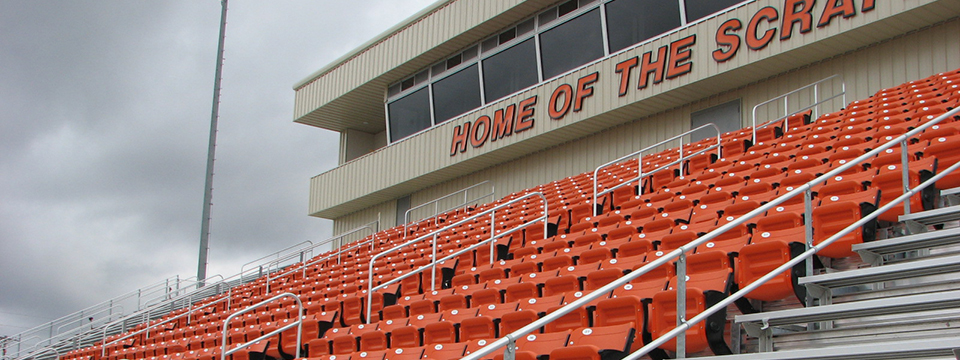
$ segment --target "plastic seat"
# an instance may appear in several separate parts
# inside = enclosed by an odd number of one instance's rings
[[[438,321],[440,322],[435,322],[424,325],[423,330],[423,340],[424,344],[453,343],[457,341],[457,333],[455,325],[453,322],[445,321]]]
[[[464,319],[460,322],[459,333],[459,341],[463,342],[471,340],[488,339],[496,338],[496,333],[497,329],[492,317],[482,316],[478,317],[474,316],[469,318]]]
[[[453,344],[447,343],[445,344],[434,344],[430,346],[425,346],[424,353],[422,359],[442,360],[447,359],[453,359],[462,357],[467,346],[467,344]]]
[[[890,201],[903,194],[903,180],[899,165],[888,165],[884,168],[890,171],[883,171],[872,178],[870,186],[881,191],[881,206]],[[898,222],[898,216],[904,214],[904,207],[902,203],[893,207],[887,211],[879,215],[877,219],[890,222]],[[923,211],[924,207],[921,194],[917,194],[909,198],[912,213],[913,212]],[[918,171],[911,169],[908,172],[908,184],[912,189],[920,184],[920,175]]]
[[[604,326],[598,326],[578,329],[571,331],[569,339],[567,343],[567,347],[573,347],[590,346],[599,350],[598,354],[601,352],[611,352],[618,355],[629,353],[634,343],[640,341],[635,341],[637,331],[634,323],[623,324]]]
[[[591,345],[579,345],[577,346],[568,346],[563,348],[555,349],[550,352],[549,357],[552,360],[600,360],[601,358],[599,353],[600,349],[598,347]]]
[[[686,352],[691,353],[699,352],[709,348],[717,355],[724,355],[732,353],[723,340],[723,332],[726,315],[726,311],[722,310],[710,316],[707,320],[694,325],[686,331]],[[652,339],[657,339],[676,327],[677,311],[677,293],[674,289],[656,293],[650,305],[650,317],[648,321],[648,326]],[[689,319],[702,312],[707,308],[723,299],[724,294],[714,291],[703,293],[693,288],[688,288],[686,292],[686,313],[685,318]],[[676,351],[676,339],[672,339],[661,345],[660,349],[671,351]]]
[[[416,347],[421,346],[421,337],[419,328],[412,326],[406,326],[395,329],[391,332],[390,345],[393,349],[399,348]]]

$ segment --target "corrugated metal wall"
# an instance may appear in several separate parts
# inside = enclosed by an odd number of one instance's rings
[[[761,7],[767,5],[779,6],[780,1],[769,0],[749,3],[689,28],[682,29],[634,49],[570,73],[374,152],[312,179],[314,189],[327,189],[325,193],[311,193],[309,213],[320,216],[336,217],[434,185],[488,167],[640,117],[644,117],[799,67],[807,66],[825,57],[844,52],[897,36],[907,29],[955,14],[960,0],[894,2],[879,2],[876,9],[847,19],[835,18],[833,24],[801,36],[795,33],[790,41],[773,41],[768,49],[753,52],[743,47],[736,58],[720,64],[713,60],[710,53],[715,47],[712,39],[722,20],[733,18],[748,19]],[[691,73],[617,97],[615,67],[618,62],[671,43],[693,34],[699,37],[690,61],[696,65]],[[499,140],[454,156],[448,156],[454,127],[508,105],[517,103],[531,96],[539,96],[537,125],[529,131]],[[544,111],[553,89],[562,84],[576,84],[577,78],[597,71],[602,77],[592,98],[585,102],[583,111],[569,114],[560,121],[549,120]],[[858,79],[853,69],[871,63],[904,69],[893,69],[889,76],[878,73],[876,81],[907,77],[905,60],[897,60],[899,53],[880,56],[888,59],[868,59],[848,65],[848,83]],[[765,86],[771,88],[756,99],[745,99],[744,106],[751,106],[774,94],[779,94],[832,74],[833,68],[805,77],[803,82],[790,80],[790,74]],[[660,135],[676,134],[681,128],[668,122],[651,125]],[[931,39],[904,45],[915,47],[914,52],[931,53],[931,42],[946,40]],[[918,67],[933,66],[928,64],[918,58]],[[813,13],[818,13],[825,5],[819,3]],[[942,51],[947,57],[951,48]]]
[[[417,205],[485,180],[495,183],[498,197],[568,176],[593,170],[598,165],[687,130],[691,113],[738,98],[742,99],[743,126],[749,126],[751,108],[756,104],[834,74],[842,74],[847,84],[847,101],[865,98],[874,94],[877,90],[944,71],[960,68],[960,21],[955,19],[944,23],[797,69],[736,89],[711,96],[688,104],[544,150],[525,157],[500,164],[412,193],[412,205]],[[385,225],[394,219],[395,206],[393,201],[386,201],[378,206],[337,218],[335,232],[351,229],[376,217],[376,212],[382,212]],[[781,115],[782,109],[771,107],[760,113],[762,118],[775,118]],[[842,108],[840,100],[824,106],[825,112]],[[449,133],[444,132],[435,141],[449,142]],[[598,94],[594,95],[599,100],[605,97],[617,99],[616,94]],[[404,149],[404,151],[436,151],[432,148]]]

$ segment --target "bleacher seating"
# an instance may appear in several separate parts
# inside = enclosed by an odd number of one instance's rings
[[[315,359],[448,359],[463,356],[590,292],[824,173],[960,103],[960,92],[949,86],[960,77],[960,69],[886,89],[813,120],[809,112],[790,117],[783,125],[758,129],[756,145],[751,142],[751,128],[722,134],[722,158],[708,153],[688,158],[683,167],[663,168],[592,203],[593,173],[583,173],[512,194],[493,202],[442,214],[437,219],[398,226],[370,236],[376,250],[364,246],[336,258],[306,267],[306,277],[297,272],[271,280],[269,293],[266,277],[232,288],[231,293],[200,300],[189,322],[186,317],[108,347],[103,358],[101,345],[75,350],[60,357],[65,360],[96,359],[219,359],[223,332],[228,331],[227,348],[255,339],[294,321],[299,310],[294,301],[286,298],[223,324],[230,314],[287,291],[298,296],[304,305],[301,357]],[[812,219],[805,218],[802,200],[787,203],[699,247],[688,256],[686,295],[675,290],[676,271],[670,263],[517,341],[517,358],[594,359],[622,356],[675,327],[676,296],[687,296],[687,319],[795,256],[803,249],[805,222],[811,222],[816,243],[902,193],[899,147],[867,164],[853,169],[814,189]],[[486,246],[443,264],[437,282],[431,285],[429,271],[409,278],[383,292],[370,293],[371,287],[432,263],[432,243],[427,239],[374,262],[374,284],[366,283],[372,255],[532,192],[543,192],[549,203],[549,229],[534,225],[499,241],[493,260]],[[475,219],[437,236],[438,256],[450,254],[543,214],[539,199],[531,198],[498,212],[492,224],[489,216]],[[960,137],[960,122],[944,122],[908,143],[911,186],[934,174],[940,164],[960,160],[949,144]],[[724,337],[729,325],[723,313],[687,331],[687,352],[729,353]],[[234,355],[233,359],[294,358],[297,351],[295,327]],[[801,266],[769,282],[748,296],[755,301],[777,301],[805,295],[796,278],[804,272]],[[869,224],[817,254],[835,260],[855,255],[850,246],[875,239],[877,224]],[[601,190],[629,181],[640,173],[635,160],[606,167],[598,176]],[[677,159],[676,148],[642,156],[644,174]],[[940,189],[960,186],[960,173],[939,180]],[[910,201],[912,210],[931,207],[929,199],[919,195]],[[188,311],[183,308],[130,331],[137,331]],[[896,222],[903,206],[879,217],[881,221]],[[711,144],[707,140],[684,146],[689,154]],[[371,319],[366,318],[367,295],[374,297]],[[675,341],[660,348],[675,351]],[[106,338],[110,343],[123,334]]]

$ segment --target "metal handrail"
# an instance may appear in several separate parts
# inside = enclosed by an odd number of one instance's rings
[[[463,358],[465,360],[477,360],[495,350],[508,345],[512,348],[516,339],[529,333],[606,294],[656,268],[678,258],[685,257],[685,253],[736,227],[799,194],[805,194],[806,212],[810,212],[810,191],[814,185],[827,181],[853,167],[900,143],[902,152],[907,152],[906,141],[927,128],[949,117],[960,114],[960,108],[956,108],[824,174],[809,182],[790,191],[712,231],[613,281],[537,320],[495,341]],[[678,305],[677,309],[678,327],[626,357],[625,360],[636,360],[676,336],[678,357],[683,357],[685,333],[686,329],[727,306],[780,273],[806,259],[825,247],[899,203],[904,201],[952,171],[960,167],[960,163],[957,163],[913,189],[909,190],[889,203],[818,244],[813,246],[810,228],[813,220],[809,217],[805,223],[808,249],[803,253],[689,320],[685,319],[685,296],[677,296]],[[678,294],[684,294],[686,285],[685,272],[685,262],[681,260],[677,263]],[[900,171],[907,172],[906,157]],[[909,208],[905,206],[904,213],[909,215]]]
[[[206,278],[209,279],[216,276],[220,276],[222,280],[215,283],[206,283],[204,286],[189,293],[177,296],[164,302],[153,305],[130,314],[120,319],[114,321],[103,326],[102,334],[103,342],[106,342],[107,333],[111,326],[121,324],[126,320],[145,313],[149,316],[150,311],[154,310],[165,305],[179,300],[188,299],[195,293],[201,292],[210,288],[224,284],[230,279],[241,274],[237,274],[229,278],[223,278],[220,274]],[[106,347],[104,345],[103,350],[105,356]]]
[[[667,169],[671,166],[679,163],[682,177],[683,169],[682,161],[687,158],[699,155],[716,147],[719,158],[720,154],[721,134],[719,127],[712,123],[708,123],[662,141],[599,166],[595,169],[593,179],[593,216],[597,216],[597,200],[599,196],[609,193],[619,188],[630,184],[641,179],[645,176],[662,170]],[[683,137],[697,131],[708,127],[713,127],[717,133],[717,144],[706,147],[688,156],[683,155],[683,142],[681,141],[679,152],[680,156],[678,160],[672,162],[658,167],[644,175],[642,168],[642,153]],[[603,168],[633,157],[637,155],[638,169],[638,176],[615,186],[606,189],[598,193],[598,171]]]
[[[266,287],[267,294],[271,292],[271,282],[285,276],[301,270],[305,278],[307,267],[326,261],[336,256],[338,264],[341,262],[341,254],[346,251],[358,248],[363,245],[369,242],[371,246],[371,251],[375,250],[375,243],[376,237],[372,237],[365,241],[360,241],[349,247],[339,247],[337,252],[302,264],[294,269],[290,269],[272,278],[273,273],[268,272],[267,276]],[[376,229],[370,227],[371,223],[350,231],[339,236],[328,240],[331,241],[357,231],[364,229],[369,229],[377,233]],[[379,220],[375,223],[377,223],[379,228]]]
[[[12,338],[8,338],[10,341],[10,343],[4,345],[5,347],[13,344],[17,344],[17,348],[16,352],[12,355],[8,355],[3,358],[11,358],[14,356],[19,356],[24,350],[21,345],[22,345],[24,341],[34,340],[35,339],[40,341],[38,343],[43,341],[44,339],[37,335],[33,335],[24,339],[22,338],[22,334],[17,334],[18,340],[13,340]]]
[[[367,297],[367,322],[370,323],[371,317],[372,296],[375,291],[422,271],[427,267],[432,267],[431,290],[433,290],[436,282],[437,246],[436,238],[439,234],[486,215],[491,214],[491,238],[467,248],[471,250],[475,248],[481,243],[490,241],[490,260],[492,265],[494,258],[494,240],[523,228],[530,224],[543,220],[544,226],[544,238],[546,238],[548,231],[549,208],[546,196],[540,192],[532,192],[495,207],[488,209],[437,230],[429,234],[424,235],[374,255],[370,260],[368,271],[368,283],[371,287]],[[400,276],[373,288],[373,269],[377,259],[402,248],[421,241],[429,238],[433,239],[432,263],[411,272]],[[543,203],[542,216],[496,235],[495,228],[495,211],[534,196],[540,197]],[[468,251],[463,249],[443,259],[448,259]]]
[[[45,347],[39,351],[32,353],[29,354],[25,357],[21,359],[23,359],[30,358],[31,357],[35,358],[42,354],[52,351],[56,355],[56,359],[59,359],[61,356],[60,352],[54,346],[50,345],[50,346]]]
[[[79,331],[75,334],[59,334],[44,340],[48,343],[43,347],[54,347],[67,344],[69,342],[73,339],[82,337],[86,334],[90,334],[96,331],[96,328],[92,325],[112,320],[112,315],[109,317],[95,320],[90,323],[91,327],[88,331]],[[38,347],[42,351],[41,345],[43,341],[40,342],[35,344],[26,350],[26,355],[20,357],[17,359],[25,359],[37,356]],[[75,328],[69,329],[68,331],[80,330],[83,326],[82,325]],[[54,340],[58,340],[55,343]],[[18,351],[18,357],[20,354]]]
[[[126,339],[140,334],[145,333],[146,338],[149,338],[150,329],[161,326],[184,317],[188,317],[187,323],[189,326],[191,317],[194,312],[224,301],[230,301],[230,297],[227,296],[209,303],[204,304],[201,306],[197,306],[194,304],[190,304],[190,309],[186,312],[159,322],[154,324],[149,325],[145,328],[140,330],[128,333],[125,335],[115,339],[107,344],[105,336],[102,342],[102,351],[101,356],[105,356],[106,348],[111,345],[118,343]]]
[[[410,215],[413,211],[424,207],[430,204],[434,204],[434,214],[422,219],[418,220],[419,221],[430,217],[434,217],[434,224],[437,224],[437,216],[442,213],[465,206],[470,203],[474,202],[487,197],[493,198],[495,194],[495,186],[491,184],[491,188],[490,193],[482,195],[476,198],[467,200],[468,191],[481,186],[490,182],[489,179],[476,184],[435,199],[407,210],[404,215],[404,236],[407,235],[408,228],[410,223]],[[459,204],[443,210],[439,210],[439,203],[440,201],[463,192],[464,201]]]
[[[256,259],[242,265],[240,273],[241,275],[241,282],[243,282],[243,278],[242,274],[246,273],[246,266],[253,264],[271,257],[276,256],[279,258],[280,254],[286,251],[305,244],[313,244],[309,239],[304,241],[293,245],[275,252]],[[260,264],[260,273],[258,273],[257,277],[262,276],[262,264]]]
[[[328,244],[338,240],[342,241],[347,236],[358,232],[365,229],[371,231],[373,236],[379,231],[379,219],[366,224],[359,227],[332,237],[305,248],[302,248],[300,254],[301,259],[300,262],[305,262],[303,255],[305,252],[310,251],[312,256],[312,250],[322,245]],[[280,262],[287,260],[297,253],[292,253],[285,258],[272,261],[266,264],[267,268],[267,282],[271,281],[270,277],[273,272],[273,266],[277,266],[277,270],[280,271]],[[371,242],[370,251],[375,250],[375,243]],[[339,251],[337,254],[338,264],[340,261],[340,255],[343,251]],[[364,243],[371,241],[360,241]],[[356,248],[357,246],[351,247]]]
[[[23,342],[23,335],[40,331],[46,329],[50,329],[50,336],[53,336],[53,327],[57,324],[75,317],[83,318],[87,316],[86,312],[105,306],[113,306],[113,304],[133,297],[138,295],[138,306],[140,305],[139,298],[144,292],[160,288],[166,289],[169,286],[172,279],[179,281],[179,275],[175,275],[153,284],[129,292],[69,314],[14,335],[9,336],[10,344]],[[28,340],[33,339],[33,336],[26,338]],[[38,335],[35,337],[43,339]],[[13,340],[17,338],[22,340]]]
[[[757,127],[757,109],[760,107],[781,99],[783,100],[784,110],[784,117],[769,121],[759,126],[759,128],[763,128],[781,120],[785,121],[791,116],[811,109],[815,109],[814,118],[819,117],[819,105],[842,96],[844,105],[846,104],[846,89],[845,82],[841,74],[835,74],[801,87],[758,104],[753,107],[752,115],[752,141],[755,145],[757,139],[756,135]],[[814,103],[789,114],[788,101],[789,96],[811,87],[813,87]],[[835,78],[839,78],[841,85],[841,92],[823,100],[819,100],[819,85]]]
[[[221,355],[221,360],[225,360],[228,355],[248,347],[258,342],[269,338],[293,327],[297,325],[297,334],[296,349],[294,357],[301,358],[301,343],[303,316],[303,305],[299,297],[291,293],[284,293],[258,303],[232,314],[225,319],[222,328]],[[232,349],[227,350],[227,337],[229,329],[228,325],[231,320],[237,317],[267,304],[278,300],[285,297],[292,297],[296,302],[298,306],[298,315],[296,321],[261,336],[255,339],[239,345]]]
[[[181,282],[186,282],[191,280],[189,279],[194,279],[191,284],[189,286],[179,287],[175,290],[171,291],[146,301],[139,309],[144,309],[151,306],[153,304],[163,303],[171,298],[171,294],[175,294],[172,296],[177,296],[183,291],[188,291],[191,287],[202,282],[195,279],[198,279],[194,276],[183,280]],[[218,276],[223,279],[222,275],[217,274],[209,277],[202,281],[207,281],[207,280]]]
[[[112,316],[112,310],[118,308],[119,308],[121,315],[123,312],[123,305],[115,305],[113,306],[94,313],[88,314],[88,318],[92,318],[92,315],[96,315],[101,313],[105,311],[111,311],[107,316]],[[81,318],[61,325],[57,329],[56,333],[57,335],[61,334],[63,328],[67,326],[76,322],[79,322],[79,326],[69,329],[73,330],[84,325],[82,323],[84,319]],[[91,320],[90,323],[94,323]]]

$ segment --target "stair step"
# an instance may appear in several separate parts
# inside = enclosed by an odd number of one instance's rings
[[[960,206],[951,206],[929,210],[899,216],[899,221],[903,222],[907,221],[911,221],[925,225],[941,224],[946,222],[960,220]]]
[[[791,350],[735,355],[728,355],[717,357],[708,357],[700,359],[708,359],[713,358],[727,360],[794,360],[807,359],[830,360],[855,360],[862,359],[866,360],[903,359],[909,358],[914,359],[922,358],[929,359],[955,359],[955,349],[960,348],[960,339],[953,337],[933,338],[925,339],[848,345],[796,350]]]
[[[960,244],[960,228],[947,229],[869,242],[853,245],[852,249],[860,254],[861,258],[867,263],[878,264],[882,263],[882,256],[886,255],[947,245]]]
[[[830,297],[830,289],[842,287],[875,283],[955,272],[960,272],[960,255],[953,255],[887,265],[845,271],[805,277],[798,279],[798,283],[807,287],[808,291],[815,297],[823,299]]]
[[[812,307],[792,309],[735,316],[735,322],[742,324],[751,336],[760,337],[760,331],[773,326],[818,322],[861,317],[897,314],[919,311],[925,311],[960,307],[960,290],[949,291],[884,298]]]
[[[960,187],[956,187],[956,188],[945,189],[940,191],[941,196],[945,196],[952,195],[960,194]]]

